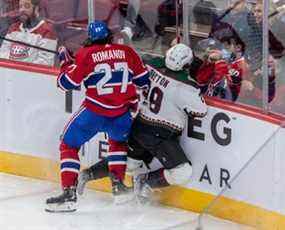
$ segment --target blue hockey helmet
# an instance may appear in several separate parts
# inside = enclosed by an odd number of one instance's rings
[[[96,21],[90,23],[88,26],[88,38],[92,41],[100,40],[103,39],[107,38],[110,34],[110,32],[108,28],[106,23],[102,21],[98,20],[94,20]]]

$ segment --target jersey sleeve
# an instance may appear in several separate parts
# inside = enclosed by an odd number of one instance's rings
[[[65,91],[72,90],[76,90],[80,89],[80,87],[81,83],[86,75],[86,59],[85,54],[83,49],[82,49],[76,54],[75,63],[73,64],[67,65],[62,68],[57,80],[58,85],[61,89]]]
[[[149,73],[141,58],[139,56],[132,48],[130,48],[131,58],[131,70],[133,73],[133,82],[137,87],[141,88],[150,86]]]
[[[181,111],[184,111],[186,114],[196,116],[202,117],[206,115],[207,111],[207,106],[203,97],[200,93],[200,89],[199,89],[193,86],[184,84],[180,84],[175,92],[177,104]]]

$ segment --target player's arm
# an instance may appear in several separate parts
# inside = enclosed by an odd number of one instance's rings
[[[207,114],[207,106],[203,97],[200,92],[200,88],[186,85],[184,85],[179,87],[179,88],[176,92],[176,100],[180,109],[185,112],[188,116],[203,117]]]
[[[150,84],[149,73],[141,58],[139,56],[131,47],[130,49],[131,57],[132,61],[131,65],[131,69],[133,72],[133,78],[132,80],[135,85],[139,88],[149,88]]]
[[[85,68],[84,62],[84,58],[82,54],[82,52],[78,52],[75,59],[74,58],[69,50],[68,50],[64,47],[59,47],[58,53],[58,57],[60,62],[60,70],[61,70],[57,80],[58,87],[65,91],[72,90],[79,90],[80,88],[81,83],[85,75],[84,66]]]

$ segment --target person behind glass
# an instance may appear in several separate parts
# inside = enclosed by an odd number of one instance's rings
[[[46,48],[52,50],[56,50],[57,45],[57,41],[55,33],[51,24],[41,18],[39,13],[40,7],[40,0],[19,0],[19,21],[12,24],[9,28],[7,33],[5,37],[16,41],[20,41],[36,46]],[[51,66],[54,64],[54,60],[55,54],[27,46],[16,42],[12,42],[4,40],[0,48],[0,58],[3,58],[18,61],[27,62]]]
[[[138,102],[137,88],[148,88],[150,83],[148,72],[137,53],[129,46],[117,44],[112,44],[112,35],[105,22],[96,20],[88,25],[88,39],[84,46],[79,49],[74,60],[66,48],[61,46],[59,49],[59,55],[61,70],[57,81],[60,88],[65,91],[79,89],[82,82],[86,88],[86,97],[78,111],[73,116],[67,124],[62,135],[60,146],[61,172],[61,184],[63,191],[61,195],[47,199],[46,203],[47,205],[46,211],[53,212],[69,212],[77,210],[75,206],[77,201],[76,190],[76,185],[80,167],[79,152],[80,147],[99,132],[104,132],[108,134],[109,149],[107,158],[109,174],[112,184],[112,190],[116,204],[123,203],[127,201],[133,197],[131,189],[125,186],[123,182],[125,176],[127,155],[127,142],[132,122],[131,110],[136,110]]]
[[[129,0],[128,3],[126,15],[126,19],[125,19],[123,31],[127,33],[131,38],[133,34],[133,32],[135,29],[137,21],[137,19],[139,12],[141,3],[140,0]]]
[[[18,0],[0,0],[0,35],[1,37],[5,36],[10,26],[17,21],[18,17],[18,8],[19,8],[18,4]],[[1,45],[3,41],[4,40],[0,39],[0,47]]]
[[[238,35],[234,34],[228,37],[223,37],[221,40],[222,43],[227,55],[226,59],[228,63],[228,74],[226,78],[226,87],[227,99],[234,101],[242,97],[241,92],[241,88],[247,89],[248,84],[252,84],[250,80],[250,71],[249,66],[244,56],[245,45]]]
[[[249,38],[249,42],[246,48],[246,52],[245,54],[249,64],[252,74],[252,82],[254,82],[255,93],[255,97],[262,100],[262,64],[262,25],[263,5],[263,1],[258,0],[253,8],[251,13],[248,14],[248,23],[251,29],[250,33],[248,34]],[[269,29],[269,48],[268,71],[268,76],[269,80],[268,93],[269,95],[268,102],[270,102],[274,99],[276,90],[276,75],[275,71],[276,67],[276,59],[280,58],[284,55],[285,49],[282,43],[275,37],[273,33]]]
[[[200,88],[203,95],[212,96],[223,98],[227,98],[225,89],[226,85],[225,83],[229,72],[228,63],[223,52],[222,44],[216,40],[211,38],[200,40],[193,48],[193,52],[194,56],[192,61],[189,67],[189,77],[196,81],[196,82]]]

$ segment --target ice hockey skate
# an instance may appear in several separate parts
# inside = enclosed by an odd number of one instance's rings
[[[46,200],[46,209],[44,209],[48,212],[72,212],[76,211],[76,204],[77,200],[76,191],[75,187],[69,187],[71,188],[66,188],[64,189],[62,194],[58,196],[54,197],[52,197]]]
[[[112,192],[114,199],[114,203],[117,205],[123,204],[128,202],[134,200],[135,196],[133,190],[133,188],[129,187],[126,186],[122,181],[118,179],[112,174],[110,174],[110,177],[112,185]]]
[[[134,189],[134,193],[136,198],[139,203],[144,204],[145,204],[151,201],[151,196],[153,192],[153,189],[146,183],[147,175],[148,174],[139,174],[141,175],[134,176],[133,181]]]

